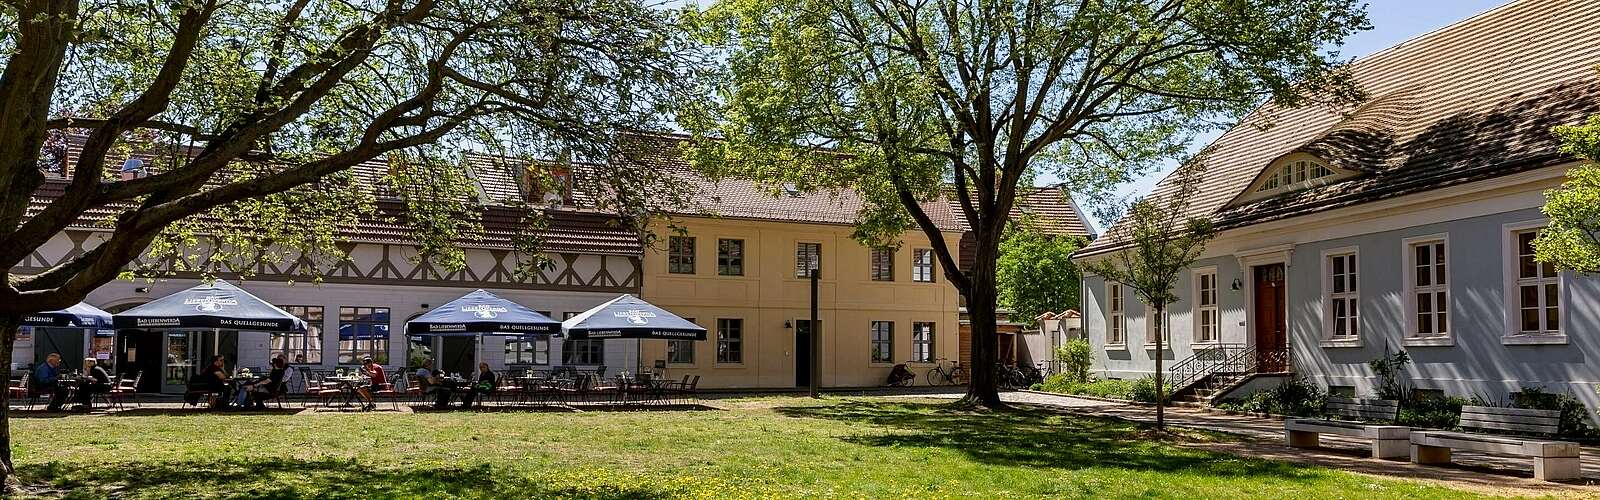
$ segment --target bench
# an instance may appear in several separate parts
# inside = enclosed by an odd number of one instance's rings
[[[1330,419],[1286,419],[1285,424],[1288,446],[1300,448],[1312,448],[1320,446],[1320,434],[1332,434],[1360,438],[1371,442],[1371,457],[1385,459],[1406,457],[1410,428],[1404,426],[1382,425],[1371,425],[1353,421],[1332,420],[1331,416],[1354,420],[1394,420],[1398,412],[1398,402],[1393,400],[1371,399],[1358,399],[1329,396],[1323,409]]]
[[[1560,411],[1544,410],[1464,406],[1461,411],[1459,425],[1464,429],[1490,430],[1532,435],[1539,437],[1521,437],[1505,435],[1491,435],[1444,431],[1414,431],[1410,433],[1411,461],[1420,464],[1439,464],[1450,463],[1452,449],[1458,449],[1534,457],[1534,477],[1539,480],[1556,481],[1581,478],[1580,448],[1577,443],[1542,439],[1557,434],[1559,429]]]

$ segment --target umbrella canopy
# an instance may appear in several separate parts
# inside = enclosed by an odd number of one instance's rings
[[[407,335],[430,336],[527,335],[559,333],[562,324],[536,311],[483,290],[478,289],[406,322]]]
[[[209,284],[202,284],[158,299],[113,316],[113,323],[118,328],[163,329],[220,329],[262,331],[305,331],[307,326],[305,322],[291,314],[227,282],[219,280]]]
[[[112,315],[96,307],[81,302],[65,309],[43,312],[27,315],[20,326],[39,327],[84,328],[104,329],[112,327]]]
[[[604,339],[608,338],[706,340],[706,330],[691,322],[629,294],[625,294],[617,298],[582,313],[563,322],[563,327],[571,339]]]

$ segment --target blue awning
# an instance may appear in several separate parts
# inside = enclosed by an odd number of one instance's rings
[[[307,326],[301,319],[225,281],[218,280],[210,284],[202,284],[158,299],[113,316],[114,327],[152,330],[219,329],[258,331],[305,331]]]
[[[546,335],[560,333],[561,323],[527,307],[479,289],[438,307],[406,322],[407,335],[423,336],[532,335]]]
[[[64,309],[31,314],[24,317],[21,326],[38,327],[81,328],[91,328],[96,329],[111,328],[113,323],[112,315],[100,309],[82,302]]]
[[[599,339],[616,338],[639,339],[705,340],[707,334],[705,329],[666,310],[651,304],[629,294],[624,295],[593,308],[563,322],[563,327],[570,339]]]

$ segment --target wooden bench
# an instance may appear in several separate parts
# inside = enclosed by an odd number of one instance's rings
[[[1490,430],[1539,436],[1534,438],[1503,435],[1491,435],[1444,431],[1412,431],[1410,435],[1412,462],[1423,464],[1450,463],[1452,449],[1459,449],[1534,457],[1534,475],[1536,479],[1554,481],[1577,479],[1581,477],[1580,447],[1577,443],[1542,439],[1556,434],[1559,429],[1560,411],[1466,406],[1461,409],[1460,427],[1467,429]]]
[[[1329,396],[1323,409],[1330,419],[1286,419],[1285,424],[1288,446],[1300,448],[1311,448],[1320,446],[1320,434],[1333,434],[1360,438],[1371,441],[1371,456],[1375,458],[1406,458],[1410,427],[1387,425],[1372,425],[1354,421],[1331,420],[1332,417],[1355,420],[1394,420],[1398,412],[1398,402],[1393,400],[1371,399],[1357,399]]]

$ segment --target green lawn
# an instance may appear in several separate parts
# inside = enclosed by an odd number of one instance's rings
[[[118,495],[128,498],[219,497],[592,497],[625,498],[692,497],[930,497],[1411,498],[1461,498],[1462,492],[1417,483],[1381,480],[1332,470],[1243,458],[1140,440],[1141,430],[1131,424],[1035,411],[977,414],[926,403],[876,399],[765,398],[715,402],[718,411],[430,413],[406,414],[77,416],[15,419],[16,457],[24,481],[82,498]],[[1188,435],[1182,439],[1205,440],[1215,437]]]

